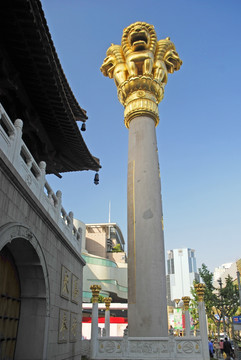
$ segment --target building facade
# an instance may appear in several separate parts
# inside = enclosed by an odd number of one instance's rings
[[[167,261],[167,291],[168,305],[172,305],[175,300],[178,299],[180,300],[183,296],[191,296],[191,292],[190,289],[193,285],[193,280],[199,281],[199,276],[197,272],[196,259],[195,254],[195,250],[188,248],[184,248],[180,249],[174,249],[167,252],[168,256]]]
[[[91,285],[96,284],[101,285],[101,295],[105,297],[111,296],[112,302],[119,303],[126,302],[128,293],[127,288],[127,258],[124,249],[125,243],[123,235],[119,226],[115,223],[100,223],[98,224],[86,224],[86,234],[85,243],[82,248],[82,256],[86,263],[83,273],[83,302],[90,302],[92,295],[90,288]],[[78,220],[73,220],[77,228],[78,226]]]
[[[220,279],[221,281],[223,286],[225,287],[226,281],[226,279],[229,275],[236,283],[237,281],[237,274],[238,270],[240,273],[240,267],[241,261],[240,259],[235,262],[231,263],[227,263],[223,264],[218,267],[215,268],[213,275],[213,284],[215,287],[219,287],[220,285]]]

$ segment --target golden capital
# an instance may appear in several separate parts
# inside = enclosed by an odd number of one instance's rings
[[[184,305],[184,309],[185,311],[189,310],[190,297],[186,296],[182,297],[182,298]]]
[[[169,37],[158,42],[154,26],[143,22],[137,22],[124,29],[122,38],[121,45],[112,44],[107,51],[106,56],[101,67],[101,71],[103,75],[114,79],[116,85],[119,100],[125,108],[124,115],[126,128],[129,128],[129,124],[132,119],[138,116],[147,116],[152,118],[157,126],[159,121],[158,106],[164,95],[164,88],[167,82],[168,74],[180,69],[182,63],[174,46]]]
[[[198,296],[198,300],[199,302],[203,302],[204,298],[205,286],[206,288],[205,284],[201,283],[197,283],[199,284],[195,284],[195,289]]]
[[[92,285],[91,284],[90,289],[92,292],[92,303],[98,303],[98,299],[101,288],[101,286],[99,285]]]
[[[103,299],[106,307],[106,310],[109,310],[112,299],[111,297],[106,297]]]

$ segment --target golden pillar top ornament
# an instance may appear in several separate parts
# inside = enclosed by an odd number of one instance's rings
[[[176,303],[177,307],[178,305],[180,301],[181,300],[177,298],[175,300],[174,298],[174,302]]]
[[[92,285],[91,284],[90,289],[92,292],[92,303],[98,303],[98,299],[101,288],[101,286],[99,285]]]
[[[106,297],[103,299],[106,307],[106,310],[109,310],[112,299],[111,297]]]
[[[205,284],[201,283],[197,283],[199,284],[195,284],[195,289],[198,296],[198,300],[199,302],[203,302],[204,298],[205,286],[206,288]]]
[[[184,310],[186,311],[189,310],[190,297],[189,296],[186,296],[182,297],[182,298],[184,306]]]
[[[101,67],[101,71],[103,75],[114,79],[116,85],[119,100],[125,108],[124,115],[126,128],[129,128],[129,123],[134,117],[146,115],[154,119],[156,126],[159,122],[158,105],[164,95],[164,88],[167,82],[167,74],[180,69],[182,62],[177,53],[174,45],[169,37],[158,42],[154,26],[143,22],[137,22],[124,29],[122,38],[121,45],[112,44],[108,49],[103,63]]]

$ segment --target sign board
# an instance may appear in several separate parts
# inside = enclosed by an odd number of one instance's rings
[[[233,324],[241,324],[241,316],[234,316],[233,319]]]
[[[183,328],[182,310],[183,309],[176,308],[178,309],[174,309],[174,328],[177,329],[182,330]]]

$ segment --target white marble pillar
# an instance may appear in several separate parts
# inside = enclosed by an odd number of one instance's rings
[[[105,312],[105,336],[108,337],[110,336],[110,306],[112,299],[111,297],[106,297],[105,296],[104,301],[106,307]]]
[[[96,357],[98,342],[97,343],[98,335],[98,299],[99,293],[101,289],[101,286],[97,285],[93,285],[89,288],[92,290],[92,313],[91,332],[91,338],[90,355],[91,359],[94,359]]]
[[[185,310],[185,336],[189,337],[190,335],[190,315],[189,310]]]
[[[151,117],[145,116],[134,117],[129,126],[128,176],[128,332],[130,337],[156,337],[168,335],[166,292],[164,238],[162,224],[162,204],[160,178],[156,136],[155,123]]]
[[[185,336],[189,337],[190,335],[190,318],[189,307],[190,297],[186,296],[184,297],[182,297],[182,298],[184,305],[185,322]]]
[[[208,343],[208,337],[207,326],[206,315],[204,299],[204,295],[205,285],[201,283],[195,285],[195,288],[198,295],[198,305],[199,319],[199,323],[200,335],[202,340],[203,358],[205,360],[210,360],[209,350]]]
[[[105,329],[106,331],[105,336],[108,337],[110,336],[110,311],[111,310],[107,309],[105,311]]]

